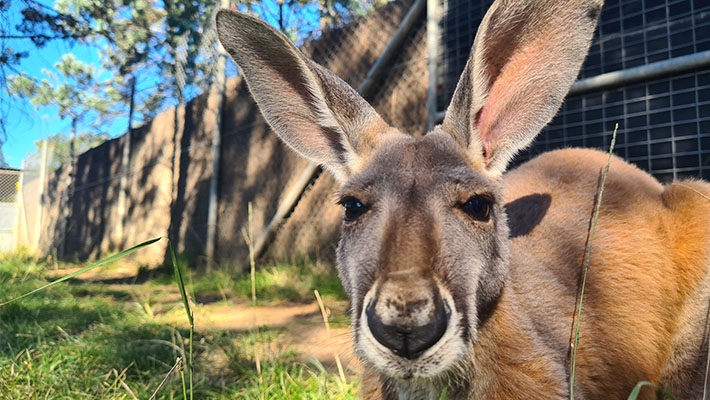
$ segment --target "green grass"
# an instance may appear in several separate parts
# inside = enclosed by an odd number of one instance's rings
[[[575,306],[575,311],[576,315],[573,320],[574,332],[569,384],[569,396],[570,400],[574,400],[574,387],[576,368],[576,361],[577,351],[579,347],[581,319],[582,313],[583,300],[591,256],[593,241],[600,210],[605,185],[616,140],[618,128],[618,122],[613,132],[607,162],[602,174],[598,192],[591,227],[590,225],[589,239],[586,250],[583,271],[583,275],[579,295],[578,302]]]
[[[658,398],[672,400],[676,400],[674,396],[667,392],[662,388],[647,381],[642,381],[637,384],[629,395],[628,400],[636,400],[640,394],[642,387],[648,387],[656,390]]]
[[[324,298],[345,301],[347,299],[334,266],[305,259],[301,259],[289,264],[283,263],[269,265],[256,269],[255,280],[257,299],[257,305],[280,303],[311,303],[315,301],[313,290],[317,289]],[[227,267],[223,267],[214,271],[208,272],[202,272],[186,277],[186,283],[197,298],[214,298],[220,300],[226,300],[251,301],[251,279],[248,272],[238,273]],[[173,281],[172,274],[158,277],[157,282],[163,284]]]
[[[100,284],[64,282],[0,307],[0,399],[149,399],[178,358],[189,359],[189,329],[187,322],[175,326],[161,321],[136,303],[136,297],[129,292]],[[279,344],[280,331],[276,329],[259,329],[249,332],[211,331],[194,333],[194,399],[266,398],[275,399],[353,399],[357,397],[357,377],[349,376],[347,385],[343,386],[336,372],[328,371],[316,362],[303,362],[297,353]],[[0,303],[20,296],[48,283],[45,264],[25,255],[0,259]],[[261,287],[270,298],[279,301],[306,301],[305,287],[331,279],[324,271],[308,275],[308,282],[283,298],[273,289],[283,282],[287,266],[279,266],[257,274],[257,296]],[[183,399],[183,387],[179,374],[174,373],[158,393],[157,399]],[[223,281],[229,293],[250,298],[251,288],[242,289],[243,282],[249,282],[248,275],[232,283]],[[258,353],[261,359],[261,374],[257,373],[254,362]],[[182,301],[176,300],[174,312],[184,312]],[[193,283],[208,285],[200,279]],[[301,264],[296,270],[302,270],[307,267]]]

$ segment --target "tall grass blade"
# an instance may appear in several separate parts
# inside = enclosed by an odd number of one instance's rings
[[[157,394],[160,390],[165,384],[174,371],[180,366],[182,362],[182,358],[178,357],[177,358],[175,363],[173,366],[168,372],[156,389],[153,393],[149,400],[153,400],[156,398]]]
[[[253,209],[252,202],[248,202],[248,230],[245,230],[243,226],[241,232],[249,251],[249,257],[250,271],[252,306],[253,323],[252,327],[255,338],[255,357],[257,373],[259,380],[259,385],[260,399],[263,395],[262,389],[263,387],[263,379],[261,367],[260,352],[257,345],[258,341],[257,313],[256,304],[256,291],[255,268],[255,258],[253,236]]]
[[[448,385],[445,385],[439,398],[439,400],[445,400],[446,398],[447,391],[448,389]]]
[[[569,387],[570,400],[574,400],[574,386],[576,362],[576,358],[579,342],[579,338],[581,319],[581,314],[588,270],[591,258],[592,245],[601,205],[605,185],[608,174],[611,159],[616,140],[618,128],[618,122],[613,132],[612,139],[610,146],[608,158],[603,174],[597,198],[587,251],[585,256],[583,277],[581,286],[577,311],[575,331],[573,347],[573,353]]]
[[[650,382],[646,381],[642,381],[637,383],[637,384],[629,395],[628,400],[636,400],[640,394],[641,389],[646,386],[656,388],[656,390],[666,398],[670,400],[676,400],[674,396],[667,392],[662,388]]]
[[[642,388],[645,386],[654,386],[651,382],[645,381],[641,381],[636,385],[630,394],[628,398],[628,400],[636,400],[638,397]]]
[[[184,282],[181,270],[178,264],[176,254],[172,245],[171,241],[168,241],[168,245],[170,250],[171,258],[174,269],[174,272],[183,303],[187,316],[190,325],[193,325],[193,317],[186,293]]]
[[[159,237],[141,243],[126,250],[120,252],[81,269],[77,271],[40,287],[29,292],[7,301],[0,304],[1,307],[14,302],[38,292],[75,277],[88,271],[115,261],[135,252],[162,239]]]
[[[255,258],[253,242],[253,207],[251,201],[248,204],[248,212],[249,240],[248,245],[249,249],[250,269],[251,288],[252,294],[252,304],[254,308],[256,305],[256,294],[255,271]]]
[[[189,335],[189,345],[188,374],[190,399],[193,400],[193,343],[194,323],[193,314],[190,307],[186,292],[183,278],[181,270],[178,264],[176,254],[170,240],[168,240],[168,244],[174,269],[174,271],[177,282],[189,323],[190,327]]]
[[[314,292],[316,298],[320,309],[328,337],[330,338],[330,327],[327,312],[321,297],[317,288]],[[343,368],[339,356],[338,351],[334,352],[334,357],[339,373],[342,389],[344,392],[346,387],[347,383]]]

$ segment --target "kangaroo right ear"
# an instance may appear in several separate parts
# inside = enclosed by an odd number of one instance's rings
[[[300,154],[326,167],[341,181],[359,169],[368,155],[384,137],[384,133],[399,133],[394,129],[388,126],[367,102],[352,88],[331,72],[308,59],[295,47],[285,35],[263,22],[247,15],[229,10],[220,10],[216,17],[217,32],[221,43],[242,70],[251,92],[267,121],[279,136]]]
[[[577,75],[588,50],[604,0],[497,0],[490,8],[479,27],[471,54],[446,113],[442,127],[465,147],[476,165],[495,176],[502,174],[512,157],[531,142],[537,134],[554,116]]]

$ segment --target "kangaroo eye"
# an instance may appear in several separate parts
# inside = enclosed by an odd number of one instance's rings
[[[490,212],[492,205],[491,199],[485,196],[477,195],[472,197],[467,201],[460,206],[461,210],[467,214],[472,218],[479,221],[483,222],[487,222],[490,218]]]
[[[341,203],[344,208],[344,217],[345,221],[350,222],[357,220],[361,216],[368,210],[366,206],[361,203],[358,199],[354,198],[345,198]]]

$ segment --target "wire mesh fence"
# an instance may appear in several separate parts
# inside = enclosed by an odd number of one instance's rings
[[[0,169],[0,251],[5,252],[11,251],[15,249],[16,236],[16,231],[18,223],[18,213],[16,203],[17,196],[20,185],[20,171],[11,169]]]
[[[690,176],[706,178],[710,177],[710,131],[709,80],[707,68],[678,70],[663,77],[648,78],[632,84],[620,82],[609,87],[569,95],[557,116],[536,139],[535,144],[516,159],[518,164],[548,150],[576,146],[608,148],[615,124],[619,123],[620,133],[615,153],[664,181]],[[590,50],[579,76],[583,80],[614,72],[621,73],[640,67],[669,61],[682,66],[681,57],[704,54],[710,60],[710,2],[703,0],[610,0],[605,2]],[[434,87],[430,88],[435,101],[435,112],[440,115],[448,104],[465,64],[479,24],[493,0],[442,0],[437,2],[439,11],[435,18],[440,34],[436,39]]]
[[[228,79],[220,111],[220,93],[213,80],[204,80],[199,88],[203,93],[159,114],[156,118],[126,135],[111,140],[78,156],[70,166],[66,164],[49,177],[47,184],[46,215],[42,223],[41,251],[63,254],[69,258],[92,258],[150,237],[168,235],[179,251],[199,264],[205,261],[209,227],[210,179],[218,172],[216,258],[221,262],[242,266],[248,252],[240,231],[248,224],[247,203],[254,204],[253,225],[256,235],[265,230],[285,194],[294,187],[307,163],[280,142],[264,121],[239,74]],[[384,4],[362,15],[349,18],[347,23],[310,34],[316,39],[304,41],[301,48],[306,55],[334,72],[355,88],[359,86],[390,42],[413,2],[406,0]],[[407,34],[405,40],[382,70],[374,89],[368,98],[387,121],[405,131],[420,135],[425,131],[426,64],[425,19],[421,16]],[[268,257],[290,258],[311,254],[332,261],[337,236],[339,211],[332,196],[336,186],[328,173],[316,178],[268,247]],[[208,65],[218,65],[219,57],[214,26],[204,27],[204,57],[209,59]],[[152,263],[161,261],[165,250],[159,246],[142,253],[140,262]],[[214,129],[220,115],[219,169],[214,170]],[[118,215],[122,176],[128,177],[124,219]],[[120,165],[125,143],[130,143],[130,159],[126,170]],[[175,81],[179,86],[185,81],[183,68],[177,62]],[[230,60],[226,70],[231,76],[237,71]]]
[[[367,98],[380,115],[390,124],[405,132],[420,136],[426,132],[426,100],[427,64],[425,18],[421,18],[411,28],[407,34],[404,44],[392,62],[386,68],[378,88],[371,97]],[[323,173],[305,194],[285,223],[279,228],[273,243],[269,248],[269,254],[272,258],[279,259],[305,255],[314,256],[321,260],[333,262],[335,258],[341,212],[340,207],[336,205],[336,182],[329,173]],[[378,54],[383,51],[387,41],[377,43],[379,38],[391,37],[398,25],[392,23],[403,18],[403,13],[410,9],[412,2],[391,7],[386,17],[362,22],[371,25],[354,29],[366,29],[366,33],[355,32],[354,36],[362,41],[363,35],[376,35],[372,40],[381,47],[372,53]],[[344,48],[333,49],[331,56],[335,63],[341,63],[345,49],[350,49],[347,53],[353,56],[353,46],[346,42]],[[360,76],[364,76],[372,63],[360,63]],[[358,81],[350,80],[351,85],[357,87]],[[322,63],[332,69],[332,63]]]

